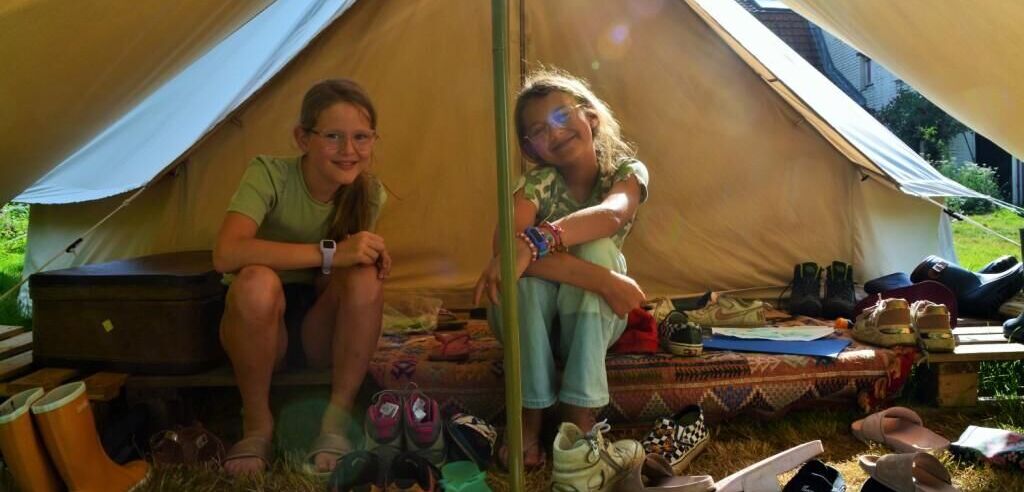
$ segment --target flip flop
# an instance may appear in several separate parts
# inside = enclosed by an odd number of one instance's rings
[[[435,333],[435,338],[441,343],[438,347],[428,355],[428,359],[434,361],[463,361],[468,359],[470,354],[470,346],[469,348],[470,334],[467,332],[458,332],[456,333]]]
[[[931,452],[948,448],[950,443],[947,439],[924,427],[920,416],[911,409],[903,407],[892,407],[851,423],[851,430],[855,437],[865,443],[876,442],[884,444],[898,453]]]
[[[547,454],[543,446],[539,440],[524,446],[523,452],[524,456],[524,470],[529,471],[543,469],[546,465]],[[508,471],[508,447],[506,442],[499,448],[497,459],[499,467],[504,471]],[[538,461],[534,464],[527,466],[525,456],[534,448],[538,448]]]
[[[891,454],[880,457],[872,455],[861,456],[859,462],[862,469],[871,476],[871,479],[895,492],[959,492],[953,485],[949,472],[941,462],[931,454],[920,452],[915,453]]]
[[[245,437],[234,444],[225,456],[222,466],[227,463],[236,459],[247,458],[257,458],[263,462],[264,467],[262,471],[266,471],[270,468],[271,454],[271,439],[258,436]]]
[[[331,471],[322,471],[318,470],[314,461],[315,456],[320,453],[335,454],[339,460],[353,449],[349,441],[345,436],[334,433],[321,433],[314,441],[309,452],[307,453],[303,467],[304,472],[309,475],[321,478],[326,478],[331,475]]]
[[[715,491],[715,484],[711,476],[706,475],[694,476],[676,476],[669,461],[661,455],[656,453],[648,453],[642,466],[630,470],[629,475],[614,486],[613,492],[710,492]]]
[[[715,491],[720,492],[740,492],[744,491],[777,492],[781,490],[779,486],[777,476],[793,469],[824,452],[820,439],[799,445],[765,459],[727,477],[717,482]]]

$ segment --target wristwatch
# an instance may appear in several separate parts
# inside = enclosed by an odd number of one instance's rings
[[[336,248],[336,241],[329,239],[324,239],[320,241],[320,250],[322,254],[322,273],[327,276],[331,273],[333,258]]]

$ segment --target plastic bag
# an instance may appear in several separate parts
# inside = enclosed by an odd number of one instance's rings
[[[437,326],[438,314],[443,302],[439,299],[430,297],[411,295],[394,295],[385,297],[383,312],[382,327],[384,334],[399,334],[422,333],[434,330]]]

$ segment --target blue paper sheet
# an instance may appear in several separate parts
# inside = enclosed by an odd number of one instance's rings
[[[843,349],[851,343],[850,339],[842,338],[832,338],[809,341],[781,341],[742,339],[714,336],[704,340],[703,345],[705,349],[727,350],[747,352],[759,352],[836,358]]]

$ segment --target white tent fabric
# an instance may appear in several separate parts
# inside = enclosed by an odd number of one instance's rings
[[[328,25],[350,6],[353,0],[278,0],[189,66],[17,197],[14,201],[53,204],[80,202],[104,198],[143,186],[182,155],[229,114],[261,87]]]
[[[0,78],[0,142],[6,164],[0,167],[0,203],[6,203],[27,188],[137,105],[142,100],[266,7],[272,0],[221,1],[179,0],[171,2],[126,2],[122,0],[90,0],[84,3],[61,0],[19,0],[0,2],[0,55],[6,75]]]
[[[950,232],[939,208],[907,193],[970,194],[919,166],[927,166],[878,125],[867,125],[861,117],[829,113],[830,107],[847,108],[829,98],[847,96],[812,83],[786,81],[805,72],[793,54],[780,61],[743,43],[770,42],[787,51],[741,9],[722,10],[705,2],[525,1],[521,44],[518,25],[512,29],[510,60],[518,60],[520,44],[529,66],[556,65],[588,79],[617,114],[651,172],[651,194],[625,247],[631,273],[650,296],[784,285],[799,261],[852,261],[859,279],[908,269],[925,254],[953,255],[947,244]],[[177,160],[182,163],[155,181],[138,199],[52,268],[168,251],[209,248],[230,197],[247,162],[256,154],[290,154],[296,151],[289,137],[303,91],[318,79],[345,76],[363,83],[376,102],[382,139],[376,147],[374,171],[394,193],[379,222],[396,263],[388,289],[434,295],[462,305],[490,253],[491,231],[496,218],[489,8],[484,2],[422,0],[403,2],[357,2],[290,61],[270,57],[281,69],[260,89],[242,84],[253,97],[226,94],[200,126],[211,127],[230,105],[246,100],[224,123],[187,144],[180,142],[146,173],[155,174]],[[125,194],[77,204],[33,204],[25,271],[33,271],[120,203]],[[110,149],[169,145],[148,140],[125,140]],[[292,39],[293,21],[273,38]],[[198,93],[219,83],[212,71]],[[179,105],[208,94],[182,94]]]
[[[1024,37],[1024,2],[1009,0],[898,0],[784,0],[794,10],[886,67],[951,115],[1017,156],[1024,156],[1024,63],[1020,48]]]

